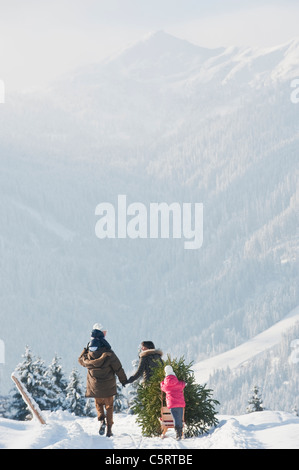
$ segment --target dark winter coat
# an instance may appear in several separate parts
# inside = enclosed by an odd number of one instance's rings
[[[158,349],[149,349],[141,352],[139,356],[139,363],[138,368],[134,375],[129,378],[127,383],[131,383],[138,379],[139,377],[143,376],[144,382],[148,381],[152,374],[153,370],[159,363],[163,364],[161,357],[164,353]]]
[[[123,369],[120,361],[114,352],[110,349],[105,347],[92,352],[86,349],[83,350],[78,360],[81,365],[87,368],[87,378],[86,397],[103,398],[110,397],[117,394],[116,379],[115,374],[118,377],[121,384],[125,384],[127,380],[127,377]]]

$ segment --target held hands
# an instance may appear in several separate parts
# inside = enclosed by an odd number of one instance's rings
[[[122,384],[123,388],[124,387],[128,384],[132,383],[132,379],[131,381],[130,378],[128,379],[124,382]]]

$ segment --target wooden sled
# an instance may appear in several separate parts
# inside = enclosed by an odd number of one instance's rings
[[[174,428],[174,423],[173,418],[170,411],[166,406],[162,406],[161,409],[161,415],[159,419],[160,419],[161,431],[162,431],[161,438],[163,439],[168,429],[173,428]]]

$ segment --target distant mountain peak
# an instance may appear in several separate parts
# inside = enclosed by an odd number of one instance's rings
[[[117,54],[107,59],[106,64],[121,66],[125,70],[137,76],[150,78],[159,77],[173,76],[192,69],[207,60],[224,52],[225,48],[210,49],[201,47],[191,43],[187,40],[176,37],[162,30],[158,30],[147,34],[138,41],[124,49]]]
[[[196,55],[205,51],[218,53],[225,48],[219,48],[213,49],[209,48],[205,48],[194,44],[185,39],[180,38],[164,31],[165,30],[156,30],[148,33],[135,43],[126,49],[130,50],[136,47],[148,46],[158,46],[161,52],[162,52],[166,49],[173,51],[177,49],[187,51],[187,50],[191,51]]]
[[[168,33],[167,33],[163,30],[154,30],[156,31],[152,31],[144,35],[142,39],[140,39],[145,41],[148,40],[162,39],[167,37],[168,38],[178,39],[176,37]]]
[[[286,81],[298,76],[299,72],[299,37],[282,44],[270,47],[239,47],[235,46],[214,48],[208,48],[193,44],[187,40],[179,38],[162,30],[149,32],[137,41],[128,45],[116,54],[97,64],[82,68],[71,79],[84,83],[94,83],[97,89],[99,81],[106,80],[132,80],[132,83],[139,82],[147,83],[152,82],[159,82],[167,87],[172,86],[176,83],[176,90],[187,87],[189,93],[196,90],[203,84],[215,87],[232,84],[239,88],[244,86],[248,89],[255,88],[280,81]]]
[[[139,43],[146,43],[144,42],[152,43],[157,42],[160,44],[164,44],[171,45],[180,43],[183,44],[188,45],[193,48],[199,47],[190,42],[184,39],[182,39],[178,37],[166,32],[163,30],[158,30],[156,31],[152,31],[144,35],[140,40],[136,42],[136,46]]]

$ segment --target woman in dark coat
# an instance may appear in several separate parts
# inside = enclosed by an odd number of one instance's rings
[[[139,363],[138,368],[134,375],[131,376],[127,381],[127,383],[132,383],[143,375],[143,382],[147,382],[151,376],[153,370],[157,365],[159,363],[163,364],[162,358],[163,352],[160,350],[155,348],[153,341],[143,341],[141,344],[141,351],[139,355]]]
[[[111,348],[109,343],[105,339],[106,332],[100,324],[95,324],[91,334],[91,340],[88,345],[81,354],[78,360],[81,365],[87,368],[87,378],[86,397],[93,397],[95,400],[95,404],[97,411],[98,419],[101,423],[99,433],[104,435],[107,420],[107,435],[109,438],[112,434],[111,430],[113,422],[113,406],[114,396],[117,392],[116,379],[115,374],[123,386],[127,382],[127,377],[118,358]],[[104,406],[106,410],[106,421],[105,419]]]

